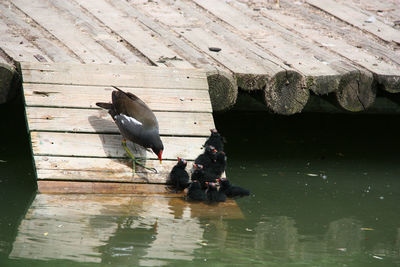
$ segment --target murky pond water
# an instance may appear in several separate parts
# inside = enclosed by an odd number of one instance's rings
[[[45,196],[34,198],[31,182],[33,178],[22,113],[17,105],[0,106],[2,123],[0,135],[0,210],[0,266],[195,266],[200,265],[221,266],[255,265],[262,266],[400,266],[400,143],[399,116],[306,114],[284,117],[263,113],[232,112],[216,115],[216,124],[227,140],[228,166],[227,175],[234,183],[252,190],[252,196],[236,200],[243,214],[243,219],[215,215],[215,207],[208,207],[213,216],[197,216],[193,207],[177,208],[175,201],[162,198],[154,200],[137,199],[119,200],[123,205],[116,208],[114,199],[101,199],[110,203],[108,207],[94,205],[85,198],[63,198],[63,209],[54,204],[56,201]],[[128,215],[120,212],[127,209],[131,211]]]

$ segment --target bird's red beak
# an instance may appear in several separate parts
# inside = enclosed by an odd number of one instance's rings
[[[160,165],[162,162],[162,156],[163,150],[160,150],[159,154],[158,152],[158,158],[160,161]]]

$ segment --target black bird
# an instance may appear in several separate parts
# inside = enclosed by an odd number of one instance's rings
[[[204,149],[206,150],[195,159],[195,164],[199,164],[203,166],[204,168],[208,168],[212,163],[216,161],[216,154],[217,150],[212,146],[208,146]]]
[[[217,151],[223,151],[224,149],[224,138],[220,135],[216,129],[210,129],[211,134],[209,138],[207,140],[204,145],[204,147],[210,146],[210,145],[214,147]]]
[[[132,154],[126,145],[126,139],[138,144],[147,149],[151,149],[157,156],[161,164],[164,147],[159,134],[159,126],[156,117],[150,108],[139,98],[135,95],[129,92],[125,92],[114,86],[113,87],[118,90],[112,92],[112,103],[97,102],[96,105],[107,110],[118,127],[122,136],[123,136],[122,144],[129,156],[133,159],[134,163],[133,167],[135,173],[135,163],[144,167]]]
[[[224,192],[217,190],[216,183],[210,182],[212,183],[207,182],[207,188],[206,192],[207,200],[209,203],[221,202],[225,202],[226,200],[226,196]]]
[[[202,201],[206,200],[206,195],[200,184],[199,181],[195,180],[193,180],[191,184],[189,186],[187,196],[189,200],[196,201]]]
[[[206,182],[216,182],[216,177],[212,173],[208,172],[205,171],[203,166],[200,164],[193,164],[193,170],[191,178],[192,181],[197,180],[200,184],[202,189],[206,189],[207,187]]]
[[[233,185],[225,178],[221,178],[216,180],[220,183],[220,187],[219,191],[225,193],[226,196],[231,198],[236,197],[250,196],[250,191],[241,187]]]
[[[208,168],[205,169],[205,173],[209,175],[214,177],[216,180],[216,178],[220,178],[223,172],[225,171],[226,167],[226,156],[224,152],[223,151],[219,151],[216,155],[216,160],[213,162],[211,164]]]
[[[169,177],[167,183],[173,186],[176,191],[181,191],[188,187],[189,183],[189,175],[185,169],[187,165],[187,161],[183,159],[178,157],[178,161],[177,163],[172,169],[169,175]]]

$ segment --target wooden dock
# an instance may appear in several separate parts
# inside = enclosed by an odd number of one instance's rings
[[[125,65],[139,64],[145,66],[188,68],[196,67],[205,70],[210,88],[210,95],[214,111],[230,109],[236,102],[238,90],[251,91],[260,90],[266,106],[272,112],[286,115],[301,112],[309,101],[311,95],[329,95],[340,109],[354,112],[368,110],[375,102],[376,96],[390,98],[391,94],[400,92],[400,44],[399,35],[400,7],[396,0],[380,2],[372,1],[318,0],[280,1],[280,7],[276,6],[274,0],[259,1],[169,0],[140,1],[108,0],[5,0],[0,3],[0,62],[47,62]],[[10,82],[2,80],[6,85]]]
[[[191,162],[202,152],[202,146],[214,125],[206,75],[204,71],[193,69],[164,68],[140,66],[51,63],[21,63],[27,119],[40,192],[97,193],[156,193],[165,192],[165,184],[168,174],[179,156]],[[111,84],[137,95],[144,100],[155,113],[159,121],[161,137],[165,146],[163,163],[161,165],[156,156],[139,146],[131,144],[131,149],[137,157],[147,157],[146,165],[154,167],[158,170],[157,175],[138,166],[135,175],[132,174],[132,164],[121,144],[122,137],[107,111],[98,108],[94,103],[103,101],[110,102],[112,90]],[[140,186],[146,182],[146,187]]]

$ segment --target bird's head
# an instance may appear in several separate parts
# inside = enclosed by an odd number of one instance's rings
[[[197,163],[193,164],[194,169],[199,170],[203,169],[203,165],[199,164],[195,164]]]
[[[188,162],[184,159],[179,157],[176,159],[178,160],[178,164],[179,166],[186,167],[187,163]]]
[[[162,162],[162,155],[164,148],[162,143],[160,139],[160,143],[158,143],[152,146],[152,150],[157,156],[160,161],[161,164]]]
[[[220,185],[228,185],[231,183],[225,178],[218,178],[217,181]]]

